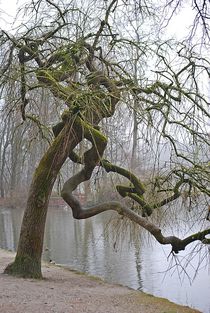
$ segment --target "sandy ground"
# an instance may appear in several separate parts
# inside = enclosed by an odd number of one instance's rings
[[[43,270],[44,280],[23,279],[13,277],[3,274],[3,268],[14,259],[14,254],[0,249],[0,313],[83,313],[152,313],[194,313],[199,311],[180,306],[170,302],[166,299],[158,298],[122,286],[105,283],[101,280],[84,274],[72,271],[50,264],[43,264]]]

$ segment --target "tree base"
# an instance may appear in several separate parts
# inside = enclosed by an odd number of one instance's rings
[[[4,273],[10,275],[25,278],[42,279],[41,266],[40,262],[35,261],[35,260],[28,256],[16,256],[15,261],[7,266],[4,271]]]

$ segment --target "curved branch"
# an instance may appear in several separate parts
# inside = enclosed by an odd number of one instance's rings
[[[86,218],[96,214],[94,209],[94,213],[83,214],[84,213],[78,200],[74,197],[72,193],[77,187],[81,183],[87,180],[89,180],[95,167],[98,165],[102,157],[107,144],[107,140],[105,136],[104,136],[96,129],[81,119],[81,118],[77,117],[73,127],[82,129],[83,136],[92,143],[92,147],[84,153],[84,168],[80,172],[73,176],[68,180],[65,183],[61,192],[61,196],[72,209],[74,218]],[[98,208],[96,211],[97,212]]]
[[[161,207],[168,203],[173,201],[179,197],[180,193],[179,189],[182,184],[186,182],[188,182],[188,180],[182,178],[178,181],[173,189],[173,194],[170,196],[164,199],[159,202],[152,204],[147,203],[143,196],[146,190],[143,184],[134,174],[127,170],[118,166],[112,164],[107,160],[102,160],[100,164],[106,171],[107,172],[115,172],[129,179],[133,186],[127,186],[117,185],[116,188],[119,194],[123,197],[129,197],[135,201],[139,204],[142,210],[142,215],[145,216],[150,216],[152,213],[154,209]]]
[[[205,244],[205,240],[209,241],[204,237],[208,234],[210,234],[210,229],[192,235],[184,239],[181,239],[175,236],[171,236],[165,237],[162,233],[160,228],[145,218],[140,216],[131,209],[124,207],[120,202],[114,201],[107,202],[87,208],[83,208],[80,203],[72,194],[73,190],[75,190],[79,184],[87,179],[86,170],[82,169],[81,171],[69,179],[64,185],[62,192],[62,196],[63,198],[71,208],[73,213],[73,217],[77,219],[85,219],[106,211],[111,210],[115,211],[119,214],[128,218],[135,223],[147,230],[150,234],[154,236],[157,241],[161,244],[165,245],[170,244],[173,252],[177,253],[182,250],[184,250],[186,246],[195,241],[198,240]]]
[[[136,192],[140,195],[141,195],[145,192],[145,188],[143,184],[134,174],[127,170],[118,166],[112,164],[107,160],[102,160],[100,164],[105,169],[107,173],[110,172],[115,172],[125,177],[130,180],[130,181],[134,186],[135,187],[134,192]],[[129,191],[131,191],[130,188]],[[125,191],[128,192],[128,190]]]

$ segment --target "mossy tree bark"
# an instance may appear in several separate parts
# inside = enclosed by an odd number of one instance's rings
[[[43,246],[44,233],[48,204],[52,189],[54,183],[59,171],[69,154],[81,139],[81,131],[77,126],[77,137],[73,131],[74,126],[71,119],[68,119],[64,127],[52,144],[41,160],[34,174],[30,189],[26,208],[23,219],[18,247],[16,257],[13,263],[9,264],[5,269],[5,273],[17,276],[32,278],[42,278],[41,267],[41,258]]]

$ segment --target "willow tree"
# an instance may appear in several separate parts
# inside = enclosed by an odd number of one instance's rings
[[[41,0],[31,2],[25,9],[25,15],[29,14],[30,20],[14,34],[1,30],[1,83],[3,96],[11,91],[7,87],[8,81],[13,81],[19,95],[11,109],[19,107],[22,117],[23,123],[29,119],[39,124],[41,117],[33,115],[34,95],[44,88],[50,92],[56,100],[61,119],[53,127],[54,139],[40,161],[34,173],[23,219],[17,252],[14,262],[5,268],[5,273],[25,277],[41,278],[41,260],[45,225],[49,199],[55,181],[64,163],[68,159],[72,162],[81,164],[82,168],[79,172],[72,176],[64,183],[61,195],[72,210],[75,219],[85,219],[108,210],[113,210],[144,228],[155,237],[159,243],[171,245],[172,253],[177,253],[191,243],[198,240],[205,244],[210,241],[205,237],[210,233],[210,229],[204,229],[183,239],[173,236],[164,236],[160,228],[151,219],[153,212],[182,196],[183,190],[190,197],[193,192],[197,191],[201,194],[210,195],[209,184],[209,162],[198,157],[193,159],[194,151],[183,152],[177,144],[180,133],[185,134],[185,141],[193,138],[194,146],[197,142],[205,147],[209,145],[208,134],[201,131],[209,117],[208,108],[209,103],[199,88],[200,80],[208,78],[208,60],[201,58],[182,44],[170,47],[170,43],[142,41],[133,41],[120,27],[120,20],[123,13],[121,9],[131,5],[127,3],[123,4],[115,0],[108,3],[103,2],[102,9],[97,9],[96,4],[92,2],[86,7],[73,1],[65,6],[60,1]],[[103,157],[109,139],[103,133],[100,123],[103,119],[111,118],[119,107],[126,104],[131,106],[135,102],[135,111],[142,120],[141,131],[145,131],[145,124],[162,138],[170,143],[176,163],[171,162],[166,174],[153,176],[153,180],[145,182],[127,169],[111,163]],[[83,182],[90,179],[96,167],[102,167],[107,173],[113,172],[123,177],[129,184],[112,186],[124,201],[108,201],[84,209],[72,192]],[[151,61],[147,70],[139,71],[145,75],[134,79],[129,71],[131,63],[135,61],[135,66],[141,67],[150,56]],[[90,141],[91,147],[80,156],[74,149],[84,140]],[[138,60],[129,59],[129,50],[138,51]],[[155,63],[155,71],[150,70]],[[100,22],[96,17],[101,16]],[[140,14],[144,14],[143,7]],[[178,53],[174,55],[174,48]]]

